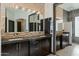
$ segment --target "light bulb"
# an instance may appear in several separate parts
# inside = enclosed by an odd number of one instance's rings
[[[25,10],[25,8],[22,8],[22,10]]]
[[[16,6],[15,8],[18,9],[20,7]]]
[[[37,14],[40,14],[40,12],[37,12]]]

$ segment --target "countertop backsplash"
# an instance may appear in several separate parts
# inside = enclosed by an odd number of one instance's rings
[[[41,32],[11,32],[5,33],[2,35],[1,36],[2,39],[6,39],[15,38],[27,37],[34,36],[39,36],[44,35],[44,32],[40,31]]]

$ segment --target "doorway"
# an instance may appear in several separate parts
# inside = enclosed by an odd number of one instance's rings
[[[25,20],[23,19],[18,19],[17,22],[17,32],[24,32],[25,30]]]
[[[55,27],[54,32],[55,30],[54,41],[55,42],[54,45],[55,47],[54,48],[55,50],[54,51],[56,55],[68,56],[66,55],[70,56],[79,55],[78,51],[79,47],[78,48],[79,44],[79,43],[77,44],[76,45],[75,41],[78,42],[78,27],[79,21],[78,23],[79,19],[78,21],[79,18],[77,18],[75,17],[79,16],[79,7],[75,7],[78,6],[79,6],[79,4],[71,3],[62,3],[64,4],[59,3],[55,3],[54,9],[55,7],[54,12],[54,29]],[[76,53],[71,53],[74,52]],[[76,48],[76,52],[75,50]]]
[[[22,23],[21,21],[17,21],[17,32],[22,32],[22,25],[21,27]]]
[[[79,43],[79,25],[78,27],[79,23],[79,16],[76,16],[75,19],[75,23],[74,21],[75,25],[74,27],[75,27],[74,31],[75,30],[74,36],[76,37],[74,38],[73,42],[78,43]]]

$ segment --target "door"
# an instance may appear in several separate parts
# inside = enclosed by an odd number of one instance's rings
[[[19,20],[17,23],[17,32],[21,32],[22,30],[22,26],[21,28],[22,24]]]

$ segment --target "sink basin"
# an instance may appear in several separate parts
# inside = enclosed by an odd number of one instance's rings
[[[42,37],[46,37],[44,36],[39,36]]]
[[[14,41],[19,40],[23,40],[23,38],[17,38],[15,39],[10,39],[7,41]]]

